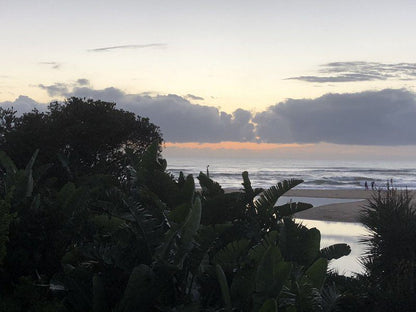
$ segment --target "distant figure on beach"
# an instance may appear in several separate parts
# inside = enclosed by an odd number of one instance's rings
[[[373,181],[372,180],[371,185],[372,190],[375,190],[375,182]]]
[[[366,180],[364,186],[365,186],[365,190],[368,190],[368,184]]]

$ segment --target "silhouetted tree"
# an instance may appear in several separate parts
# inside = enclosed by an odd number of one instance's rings
[[[148,118],[137,116],[133,113],[116,108],[114,103],[72,97],[62,103],[54,102],[49,105],[46,113],[35,110],[17,118],[14,111],[1,109],[0,114],[0,149],[6,152],[14,161],[18,167],[23,167],[34,150],[40,149],[36,165],[53,164],[55,176],[61,176],[65,172],[71,178],[97,173],[104,174],[111,174],[121,179],[123,175],[123,167],[128,164],[129,155],[139,155],[154,141],[162,144],[162,138],[159,128],[150,122]]]

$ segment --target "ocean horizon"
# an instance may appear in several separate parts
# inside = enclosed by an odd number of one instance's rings
[[[177,178],[181,171],[186,175],[191,174],[196,178],[201,171],[206,173],[208,168],[210,177],[224,188],[238,189],[242,187],[242,172],[247,170],[253,187],[269,187],[285,179],[301,179],[305,181],[296,188],[303,189],[363,189],[366,181],[370,189],[372,181],[376,187],[384,187],[393,180],[393,186],[402,189],[416,189],[416,161],[371,161],[305,160],[241,159],[186,157],[169,157],[167,170]]]

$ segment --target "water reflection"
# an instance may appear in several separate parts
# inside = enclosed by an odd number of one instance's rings
[[[343,222],[321,221],[301,219],[297,219],[295,220],[310,228],[316,227],[321,233],[321,248],[323,248],[338,243],[347,243],[351,248],[351,254],[336,260],[331,260],[329,267],[336,270],[340,274],[350,276],[356,273],[362,273],[363,269],[358,259],[364,254],[365,246],[358,241],[368,234],[364,226],[359,223]]]

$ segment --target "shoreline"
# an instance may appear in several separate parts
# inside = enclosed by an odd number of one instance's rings
[[[368,200],[372,198],[374,192],[370,190],[349,189],[331,190],[293,189],[284,194],[284,195],[288,197],[294,196],[299,197],[324,198],[333,199],[356,199],[356,201],[343,203],[332,203],[315,207],[295,214],[294,217],[297,218],[311,220],[342,222],[359,222],[359,218],[360,214]]]
[[[332,199],[355,199],[357,201],[341,203],[331,203],[313,207],[313,208],[295,214],[294,217],[301,219],[325,221],[344,222],[351,222],[355,223],[359,222],[359,216],[364,207],[368,202],[368,200],[372,198],[376,191],[371,190],[353,189],[332,189],[327,190],[321,189],[296,189],[296,188],[289,191],[282,196],[287,197],[306,197],[315,198]],[[237,191],[235,190],[227,189],[226,192],[231,191]],[[306,198],[301,201],[307,202]],[[415,191],[411,191],[412,194],[415,194]]]

